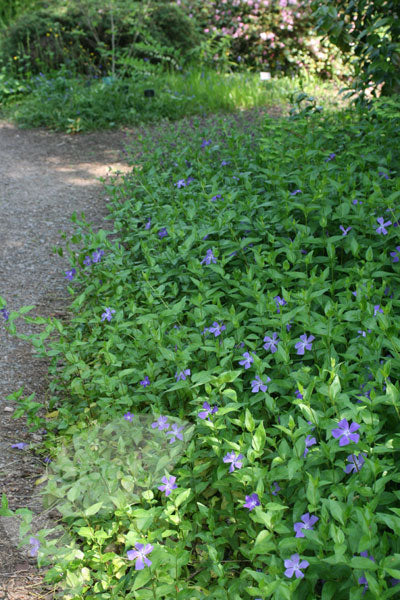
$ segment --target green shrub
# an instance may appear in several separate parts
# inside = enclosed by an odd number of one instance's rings
[[[180,54],[180,60],[184,61],[185,53],[196,44],[198,38],[192,22],[178,7],[168,4],[153,6],[136,2],[105,5],[99,2],[92,2],[69,3],[63,7],[57,4],[46,9],[25,13],[4,31],[0,47],[0,54],[3,63],[13,66],[26,73],[46,72],[64,65],[81,73],[105,73],[112,70],[114,74],[117,62],[123,67],[125,58],[147,58],[154,62],[173,57],[176,65],[177,50]]]
[[[400,17],[398,0],[343,0],[339,3],[333,3],[328,0],[313,0],[312,5],[317,27],[320,32],[327,35],[331,42],[347,53],[351,52],[352,62],[355,68],[356,77],[352,88],[362,101],[367,90],[375,95],[378,91],[383,95],[400,94]]]

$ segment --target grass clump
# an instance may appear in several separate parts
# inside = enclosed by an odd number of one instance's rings
[[[266,117],[264,126],[241,132],[229,117],[216,117],[211,128],[196,117],[144,136],[145,153],[131,157],[136,166],[120,185],[108,186],[112,240],[105,229],[95,233],[83,218],[75,218],[77,232],[70,242],[72,322],[47,321],[48,332],[56,326],[60,338],[46,350],[53,362],[47,449],[53,456],[46,498],[62,498],[57,505],[73,542],[53,548],[39,532],[39,558],[57,557],[46,577],[73,599],[266,599],[389,598],[398,596],[400,573],[398,483],[400,343],[397,322],[399,267],[399,151],[392,141],[400,129],[397,101],[376,103],[367,114],[351,109],[330,115],[310,114],[276,120]],[[75,449],[67,458],[55,448],[60,435]],[[11,332],[18,314],[11,311],[8,321]],[[159,452],[150,433],[157,430]]]
[[[129,78],[100,77],[85,78],[70,74],[65,68],[49,76],[42,74],[31,78],[29,82],[16,87],[16,80],[3,74],[0,83],[0,100],[3,104],[3,114],[22,127],[44,127],[54,130],[73,133],[156,122],[163,119],[176,120],[188,115],[223,112],[270,106],[287,101],[288,95],[303,86],[309,93],[318,85],[324,97],[332,95],[333,85],[312,79],[294,78],[289,77],[263,82],[257,74],[220,74],[216,72],[192,69],[186,72],[163,72],[156,68],[146,67],[141,63],[142,70]],[[146,89],[154,90],[154,97],[145,97]]]

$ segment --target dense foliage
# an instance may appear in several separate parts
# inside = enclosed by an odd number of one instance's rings
[[[375,95],[378,90],[384,95],[400,94],[400,8],[398,0],[341,0],[341,2],[332,2],[328,0],[313,0],[312,3],[317,27],[320,33],[327,34],[330,40],[346,53],[352,52],[356,78],[353,87],[355,93],[359,93],[361,98],[365,97],[366,90],[371,90]]]
[[[323,77],[340,76],[343,72],[343,64],[340,54],[334,46],[316,35],[313,26],[312,13],[308,2],[301,0],[219,0],[201,0],[193,2],[189,0],[175,0],[178,5],[185,8],[188,13],[200,26],[208,41],[204,46],[204,58],[215,64],[240,69],[243,65],[273,73],[296,73],[303,69]]]
[[[108,185],[113,236],[103,229],[95,233],[83,218],[75,217],[76,234],[68,243],[72,264],[66,274],[73,297],[71,322],[39,320],[47,329],[32,341],[44,352],[44,340],[55,328],[60,338],[47,345],[52,381],[46,426],[51,457],[46,492],[48,503],[55,500],[71,538],[57,544],[42,531],[31,538],[26,525],[23,538],[42,563],[56,561],[46,576],[65,590],[63,598],[92,600],[153,599],[330,599],[393,598],[399,595],[400,567],[398,484],[400,343],[396,312],[399,305],[399,148],[391,142],[400,129],[398,102],[377,103],[367,115],[351,109],[335,115],[299,114],[278,121],[268,118],[259,136],[237,131],[230,121],[216,119],[214,129],[203,131],[198,120],[185,121],[153,139],[146,135],[147,152],[132,158],[136,168],[119,185]],[[21,407],[34,427],[43,427],[31,398],[24,399],[19,391]],[[16,313],[0,299],[10,331],[15,331]],[[66,439],[67,451],[56,451],[60,434]],[[4,497],[2,514],[10,514]]]

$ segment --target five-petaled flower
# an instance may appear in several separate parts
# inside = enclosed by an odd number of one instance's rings
[[[301,392],[298,389],[295,391],[295,395],[297,399],[303,399],[303,396]]]
[[[140,380],[140,386],[141,384],[144,388],[145,387],[150,385],[150,380],[148,375],[147,374],[141,382]]]
[[[301,516],[301,522],[294,523],[294,530],[297,538],[301,538],[305,537],[303,530],[313,530],[314,524],[320,519],[316,516],[306,513]]]
[[[168,417],[164,416],[161,415],[156,421],[152,423],[151,427],[154,429],[156,428],[161,431],[163,430],[167,430],[169,428]]]
[[[172,476],[168,477],[164,476],[161,481],[164,485],[159,486],[158,489],[161,491],[165,491],[165,495],[168,496],[171,494],[172,490],[177,488],[177,487],[176,483],[175,485],[176,477]]]
[[[169,442],[171,445],[177,439],[183,441],[183,436],[181,432],[184,428],[183,426],[180,427],[175,423],[171,425],[171,429],[166,433],[167,436],[171,436],[171,438]]]
[[[277,346],[280,340],[277,333],[275,331],[270,338],[270,336],[265,336],[263,341],[266,342],[263,346],[265,350],[269,351],[274,354],[277,350]]]
[[[206,253],[206,255],[201,262],[201,264],[205,264],[208,265],[212,263],[216,263],[217,262],[217,258],[213,255],[213,253],[212,249],[208,249]]]
[[[223,324],[219,325],[218,322],[213,322],[212,326],[208,328],[208,330],[210,333],[214,333],[214,336],[217,337],[222,333],[222,331],[226,330],[226,326]]]
[[[381,309],[380,305],[374,305],[374,316],[375,316],[379,313],[383,314],[384,312],[382,308]]]
[[[273,488],[271,490],[271,494],[274,496],[276,496],[281,489],[277,482],[273,482]]]
[[[241,459],[243,459],[244,458],[242,454],[235,455],[235,452],[231,451],[233,452],[228,452],[223,458],[223,462],[226,463],[231,463],[229,470],[229,472],[234,472],[235,468],[239,469],[242,468],[243,464]]]
[[[133,413],[132,415],[132,413],[128,411],[125,415],[124,413],[124,419],[130,422],[132,422],[134,415]]]
[[[203,148],[210,145],[211,144],[211,140],[209,140],[203,139],[201,144],[201,148]]]
[[[331,433],[335,439],[340,438],[339,446],[343,446],[347,445],[352,441],[357,444],[359,440],[359,434],[355,433],[360,427],[359,423],[353,422],[350,426],[346,419],[342,419],[338,424],[338,428],[333,429]]]
[[[221,194],[217,194],[211,198],[211,202],[212,200],[213,202],[217,200],[217,199],[221,199],[222,197],[222,195]]]
[[[244,507],[249,509],[249,511],[253,510],[256,506],[260,506],[260,501],[257,493],[253,493],[250,495],[245,497],[245,500]]]
[[[261,380],[260,376],[257,375],[254,380],[251,381],[252,391],[254,393],[256,393],[260,391],[265,392],[266,392],[268,388],[267,384],[272,380],[268,377],[268,375],[265,383]]]
[[[175,183],[174,184],[178,189],[182,187],[185,187],[186,185],[186,181],[185,179],[181,179],[179,180]]]
[[[376,228],[376,233],[386,235],[388,234],[386,227],[391,225],[392,223],[390,220],[386,222],[384,222],[384,217],[380,217],[376,219],[379,225],[380,226]]]
[[[230,164],[230,161],[224,160],[221,161],[221,166],[226,166]]]
[[[92,264],[92,258],[91,260],[90,256],[86,255],[83,261],[83,264],[86,266],[88,266]]]
[[[199,418],[204,419],[209,418],[207,419],[211,420],[209,416],[215,414],[218,410],[218,408],[215,404],[213,408],[212,409],[208,402],[204,402],[203,404],[203,408],[204,410],[199,412],[198,415]]]
[[[353,454],[347,457],[347,461],[349,464],[345,467],[344,471],[348,474],[352,472],[352,471],[357,472],[359,472],[363,466],[365,462],[366,453],[361,453],[357,456]]]
[[[303,456],[305,458],[309,451],[309,447],[310,447],[316,444],[316,438],[311,436],[312,435],[307,435],[306,439],[305,440],[305,448]]]
[[[301,190],[299,189],[297,189],[295,190],[289,194],[293,196],[299,194],[297,193],[301,193]]]
[[[279,315],[280,311],[279,306],[283,306],[287,304],[287,302],[282,298],[278,295],[274,297],[274,300],[277,308],[277,312]]]
[[[30,537],[29,542],[30,546],[31,544],[30,552],[30,556],[33,557],[37,556],[39,548],[40,548],[40,542],[37,538],[33,537]]]
[[[102,313],[101,317],[101,321],[103,321],[106,319],[109,321],[111,321],[112,317],[112,313],[113,315],[116,311],[115,310],[108,307],[107,306],[104,313]]]
[[[101,259],[104,254],[104,250],[98,249],[92,253],[92,261],[93,263],[97,263],[100,262]]]
[[[342,235],[345,236],[349,233],[348,232],[353,228],[350,226],[348,228],[344,228],[341,224],[340,226],[340,230],[342,231]]]
[[[304,334],[300,336],[300,341],[295,344],[295,346],[298,355],[304,355],[306,349],[307,350],[312,350],[312,341],[316,338],[312,335],[308,336]]]
[[[328,162],[332,160],[336,157],[336,154],[335,153],[331,153],[325,160],[325,162]]]
[[[158,231],[158,235],[160,238],[164,238],[164,237],[168,236],[168,232],[166,228],[164,228],[166,227],[162,228]]]
[[[77,269],[73,268],[70,270],[65,271],[65,278],[71,281],[73,280],[76,274],[76,270]]]
[[[250,368],[251,364],[254,362],[254,358],[248,353],[250,352],[246,352],[241,356],[243,356],[243,360],[241,361],[239,361],[239,365],[242,365],[246,369]]]
[[[147,222],[145,224],[145,229],[148,230],[151,228],[151,219],[149,218]]]
[[[182,371],[178,373],[179,372],[176,372],[175,377],[177,382],[180,380],[186,380],[187,377],[191,375],[191,371],[190,369],[186,369]]]
[[[2,308],[1,310],[0,308],[0,313],[1,313],[5,321],[7,321],[9,319],[10,313],[6,308]]]
[[[297,579],[304,577],[304,573],[300,570],[309,567],[309,562],[305,560],[300,561],[299,553],[294,553],[290,558],[284,561],[284,565],[286,569],[284,573],[290,579],[294,573]]]
[[[393,259],[393,263],[399,262],[399,260],[400,246],[396,246],[396,250],[390,253],[390,257],[391,255]]]
[[[147,566],[151,566],[152,562],[148,559],[146,555],[153,551],[153,547],[150,543],[145,545],[140,543],[136,543],[135,546],[136,550],[130,550],[126,553],[129,560],[133,560],[136,559],[135,570],[141,570],[145,567],[145,563]]]

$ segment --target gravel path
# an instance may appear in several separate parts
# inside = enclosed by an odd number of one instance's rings
[[[111,170],[128,170],[123,153],[127,132],[100,132],[76,136],[52,133],[41,130],[19,130],[7,123],[0,121],[0,294],[6,300],[8,309],[18,309],[25,305],[36,305],[31,315],[62,315],[69,301],[63,272],[68,266],[67,258],[61,258],[52,252],[53,246],[61,242],[59,231],[71,232],[70,214],[84,211],[89,221],[106,229],[111,225],[103,219],[107,212],[103,189],[97,177],[107,177]],[[29,433],[24,425],[24,419],[14,420],[11,414],[16,405],[5,397],[24,385],[24,396],[35,392],[37,400],[42,401],[47,388],[47,362],[35,358],[30,345],[7,334],[0,314],[0,494],[6,492],[11,509],[27,506],[33,507],[32,492],[35,488],[34,482],[43,470],[42,462],[29,451],[11,449],[11,444],[19,442],[38,443],[42,436]],[[29,600],[54,597],[46,588],[35,565],[35,559],[30,559],[26,548],[17,549],[17,527],[13,519],[0,517],[0,600]],[[17,330],[29,333],[27,326],[17,321]]]

